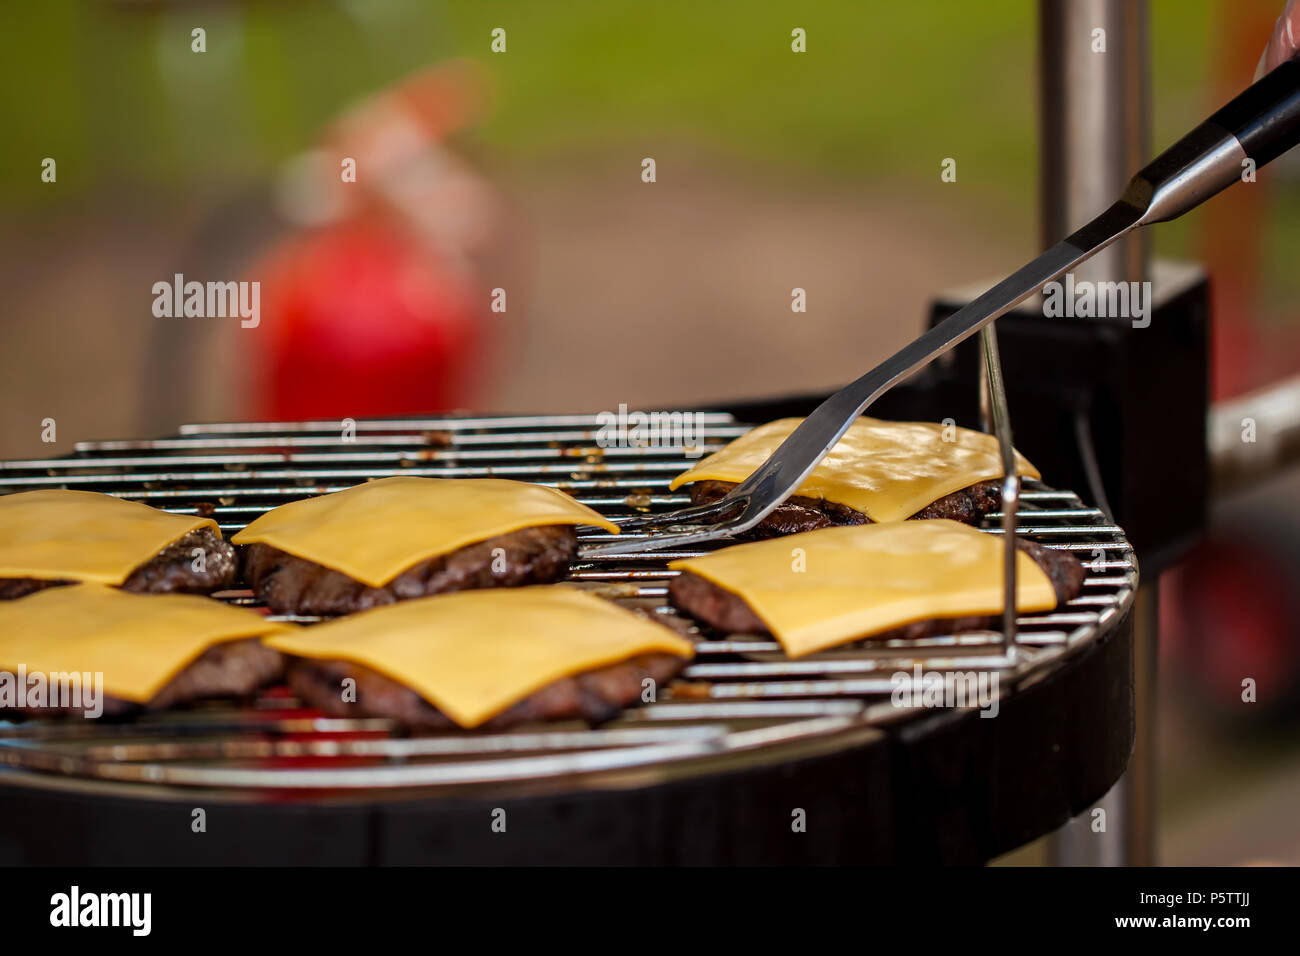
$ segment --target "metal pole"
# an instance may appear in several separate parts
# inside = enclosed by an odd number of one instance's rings
[[[1213,404],[1209,417],[1209,448],[1213,479],[1214,496],[1218,498],[1263,482],[1300,463],[1300,374],[1246,395]]]
[[[1148,157],[1148,20],[1146,0],[1040,0],[1040,173],[1043,246],[1077,229],[1112,201]],[[1048,839],[1048,860],[1059,865],[1145,865],[1153,862],[1152,805],[1154,747],[1153,696],[1156,643],[1155,580],[1140,585],[1134,616],[1137,740],[1129,770],[1097,806],[1105,810],[1105,831],[1096,830],[1092,812],[1084,813]],[[1076,270],[1075,281],[1142,281],[1148,278],[1148,250],[1143,232],[1112,245]]]
[[[1085,224],[1122,194],[1130,177],[1149,159],[1149,98],[1147,16],[1147,0],[1040,0],[1039,76],[1041,239],[1044,248]],[[1139,281],[1148,278],[1147,233],[1140,231],[1110,246],[1079,267],[1076,278]]]

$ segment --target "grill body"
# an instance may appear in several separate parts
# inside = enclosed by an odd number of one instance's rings
[[[0,863],[830,863],[981,862],[1059,825],[1106,791],[1122,771],[1133,742],[1130,605],[1138,571],[1124,534],[1071,493],[1032,484],[1025,493],[1020,532],[1050,547],[1074,550],[1089,568],[1084,591],[1068,608],[1020,618],[1015,656],[1007,656],[995,631],[879,643],[789,661],[768,638],[698,634],[697,659],[659,700],[598,729],[569,723],[510,732],[403,737],[384,721],[324,719],[277,691],[243,706],[217,705],[119,723],[0,723],[0,819],[26,823],[0,829]],[[211,512],[228,535],[276,504],[391,474],[515,478],[554,485],[612,516],[679,507],[685,498],[666,485],[688,462],[669,436],[643,432],[641,444],[603,433],[601,418],[582,415],[188,426],[167,440],[84,443],[67,458],[2,463],[0,491],[84,487],[184,513]],[[635,553],[576,564],[571,579],[611,599],[667,617],[665,563],[686,553]],[[986,720],[977,710],[894,707],[890,693],[917,667],[924,673],[998,674],[1001,690],[998,717]],[[747,428],[728,412],[690,412],[704,454]],[[205,810],[207,832],[192,830],[196,807]],[[224,599],[251,605],[252,594],[232,591]],[[582,542],[608,540],[593,530]]]

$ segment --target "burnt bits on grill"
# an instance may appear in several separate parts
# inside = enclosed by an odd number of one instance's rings
[[[140,594],[184,593],[207,594],[232,587],[236,576],[237,562],[234,548],[208,526],[189,532],[165,547],[147,561],[136,568],[120,586],[124,590]],[[74,580],[46,580],[30,578],[0,578],[0,600],[15,599],[45,588],[75,584]],[[198,563],[194,554],[195,549],[203,551],[203,561]]]
[[[580,719],[598,725],[616,717],[626,707],[640,702],[646,677],[663,686],[679,674],[688,661],[673,654],[651,653],[554,681],[477,727],[483,730],[499,730],[530,722]],[[457,730],[457,724],[409,688],[369,668],[351,662],[291,659],[287,672],[288,685],[305,705],[335,717],[379,717],[391,719],[408,728],[424,730]],[[343,701],[343,681],[348,678],[355,680],[355,701]]]
[[[753,529],[739,538],[762,539],[837,526],[860,525],[873,523],[866,515],[848,506],[816,498],[792,496],[780,505]],[[1000,487],[996,481],[978,483],[937,500],[907,520],[949,519],[970,525],[978,524],[983,517],[1000,506]],[[703,480],[689,486],[693,504],[708,504],[721,499],[737,485],[733,482]]]
[[[126,716],[144,710],[156,711],[174,708],[193,701],[217,698],[243,698],[251,695],[260,688],[279,681],[283,675],[285,658],[281,653],[255,639],[245,639],[221,643],[210,648],[175,675],[151,700],[144,704],[105,695],[103,703],[103,716],[112,717]],[[47,706],[18,708],[13,712],[30,717],[83,716],[83,709],[79,707]]]
[[[577,552],[576,530],[569,525],[550,525],[517,530],[480,541],[415,564],[381,587],[372,587],[344,573],[289,554],[261,542],[243,547],[243,576],[258,598],[275,612],[309,615],[338,615],[390,604],[396,601],[471,589],[553,582],[566,573]]]
[[[768,627],[740,596],[688,571],[684,571],[670,582],[669,595],[673,606],[723,633],[770,634]],[[1048,575],[1056,595],[1058,606],[1076,597],[1080,592],[1085,574],[1082,564],[1068,552],[1052,550],[1029,540],[1017,539],[1017,546],[1031,557]],[[1000,621],[998,616],[968,616],[919,621],[869,636],[868,640],[910,639],[997,627]]]

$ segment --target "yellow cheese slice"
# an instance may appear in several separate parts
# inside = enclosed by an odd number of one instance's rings
[[[268,639],[267,644],[289,654],[316,659],[352,661],[377,671],[410,688],[463,727],[473,728],[555,680],[653,651],[692,657],[692,645],[665,627],[568,585],[544,585],[488,591],[468,591],[406,601],[370,610]]]
[[[923,422],[890,422],[864,417],[858,419],[794,494],[823,499],[856,509],[876,522],[899,521],[912,516],[936,500],[970,485],[1003,476],[999,448],[995,436],[963,428]],[[804,419],[793,418],[774,421],[755,428],[675,478],[669,487],[706,480],[742,482],[762,464]],[[1041,477],[1038,471],[1017,452],[1017,473],[1033,478]]]
[[[1002,613],[1003,603],[1003,539],[947,519],[830,528],[726,548],[706,556],[670,562],[669,568],[689,571],[743,598],[793,658],[921,620]],[[1017,607],[1022,611],[1044,611],[1056,607],[1056,596],[1047,574],[1023,552],[1017,552]]]
[[[596,525],[617,534],[618,526],[556,488],[502,479],[443,479],[412,477],[390,477],[362,484],[340,492],[292,502],[262,515],[231,539],[235,544],[265,543],[286,552],[342,572],[370,586],[379,587],[418,562],[494,536],[529,527],[549,525]]]
[[[207,527],[220,534],[216,522],[208,518],[170,514],[142,504],[88,491],[54,489],[0,496],[0,577],[25,577],[47,580],[65,579],[119,585],[137,568],[171,543],[196,528]]]
[[[210,647],[223,642],[283,632],[292,628],[271,622],[255,611],[233,607],[205,597],[189,595],[138,595],[94,583],[45,589],[16,600],[0,602],[0,670],[13,673],[22,665],[28,673],[102,673],[104,693],[141,704],[150,700],[176,674]]]

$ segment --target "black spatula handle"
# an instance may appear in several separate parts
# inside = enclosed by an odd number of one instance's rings
[[[1259,166],[1263,166],[1300,142],[1300,61],[1292,60],[1282,64],[1262,78],[1210,117],[1209,122],[1217,124],[1232,133],[1241,144],[1244,151]]]
[[[1143,224],[1173,219],[1242,178],[1245,169],[1261,167],[1300,142],[1300,61],[1292,60],[1270,72],[1153,160],[1131,180],[1124,200],[1146,210],[1141,220]]]

